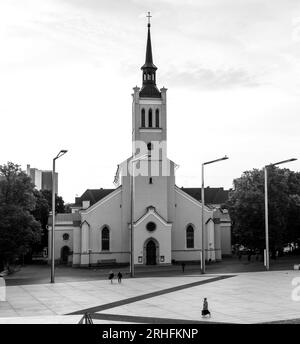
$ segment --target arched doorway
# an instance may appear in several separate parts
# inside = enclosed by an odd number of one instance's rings
[[[154,241],[152,240],[151,240],[147,243],[146,248],[146,264],[149,265],[156,265],[156,258],[157,254],[156,249],[156,245]]]
[[[68,262],[68,257],[70,253],[70,248],[68,246],[64,246],[63,248],[62,246],[61,253],[61,263],[63,264],[67,264]]]

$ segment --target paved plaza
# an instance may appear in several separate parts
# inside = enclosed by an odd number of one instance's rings
[[[296,322],[300,317],[300,301],[292,301],[292,292],[296,287],[292,285],[293,278],[300,277],[300,271],[283,271],[255,272],[232,274],[191,274],[187,272],[183,275],[160,277],[125,278],[120,285],[115,280],[112,285],[107,279],[49,284],[31,284],[10,286],[6,287],[6,302],[0,302],[0,323],[77,323],[85,312],[92,313],[94,323],[235,323]],[[207,296],[212,317],[207,319],[201,318],[202,299]]]

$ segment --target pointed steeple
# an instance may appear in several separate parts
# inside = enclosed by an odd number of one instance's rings
[[[140,68],[142,69],[148,67],[157,69],[157,67],[153,64],[152,49],[151,42],[151,38],[150,29],[151,25],[152,24],[148,23],[148,31],[147,40],[146,53],[145,64]]]
[[[140,92],[140,97],[151,97],[160,98],[161,96],[160,92],[159,91],[156,86],[156,72],[157,68],[153,63],[152,51],[151,40],[150,28],[151,26],[150,21],[151,15],[150,17],[150,12],[148,12],[148,26],[147,42],[146,51],[146,56],[144,65],[141,68],[143,72],[143,84],[142,88]]]

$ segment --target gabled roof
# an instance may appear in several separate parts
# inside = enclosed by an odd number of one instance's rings
[[[162,223],[166,226],[172,226],[172,224],[167,221],[157,212],[155,207],[151,206],[147,207],[146,211],[134,224],[134,226],[138,225],[140,223],[147,217],[152,214],[153,215]]]
[[[212,204],[219,205],[224,203],[228,200],[229,194],[229,190],[224,190],[224,188],[223,187],[217,188],[212,188],[208,187],[204,189],[205,204]],[[199,201],[201,201],[201,188],[184,188],[182,187],[181,189],[188,194],[194,198]]]
[[[115,190],[116,189],[105,189],[102,188],[98,189],[87,189],[80,197],[76,197],[75,201],[75,205],[77,206],[81,206],[83,201],[90,201],[90,206],[96,203],[100,200],[105,197],[109,194]]]

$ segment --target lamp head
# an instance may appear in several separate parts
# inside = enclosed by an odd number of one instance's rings
[[[217,162],[229,159],[226,155],[222,158],[221,158],[214,160],[203,163],[203,165],[206,165]]]
[[[265,166],[268,167],[275,166],[285,163],[295,161],[298,159],[296,158],[292,158],[290,159],[289,159],[275,163],[267,165]]]
[[[54,159],[55,160],[59,158],[63,155],[69,151],[65,150],[60,150],[60,151]]]

